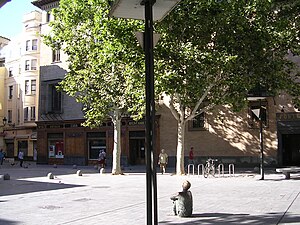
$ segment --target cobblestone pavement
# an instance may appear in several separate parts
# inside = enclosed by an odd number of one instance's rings
[[[17,225],[21,224],[32,225],[61,225],[65,224],[76,225],[96,224],[115,225],[135,225],[146,224],[146,194],[145,190],[146,176],[141,167],[125,168],[125,175],[99,174],[93,167],[81,167],[74,169],[70,166],[59,166],[55,169],[51,166],[30,165],[26,168],[8,165],[0,167],[0,174],[10,174],[10,180],[0,180],[0,225]],[[283,175],[271,172],[265,175],[265,180],[259,180],[260,176],[251,172],[241,171],[233,177],[226,176],[206,179],[201,176],[173,176],[169,174],[157,174],[158,194],[158,212],[159,224],[204,224],[208,225],[213,224],[253,224],[257,225],[280,224],[300,224],[300,174],[292,174],[290,180],[285,180]],[[186,179],[190,181],[192,185],[191,190],[193,194],[194,204],[193,216],[189,218],[181,218],[171,215],[172,203],[169,196],[181,189],[181,184]],[[54,179],[47,179],[48,172],[53,172]],[[76,174],[78,168],[83,172],[83,177]]]

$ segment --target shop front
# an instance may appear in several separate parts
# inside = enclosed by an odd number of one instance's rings
[[[89,165],[97,165],[100,151],[105,151],[107,158],[107,165],[110,166],[112,162],[113,148],[113,125],[111,121],[104,122],[101,127],[94,129],[81,126],[83,120],[76,120],[72,121],[47,121],[38,121],[37,134],[38,163],[42,164]],[[121,137],[121,147],[122,151],[121,156],[121,164],[125,166],[130,165],[145,164],[145,128],[144,121],[136,122],[129,118],[122,118]],[[156,141],[156,146],[159,146],[159,140]],[[157,152],[159,152],[159,148],[157,148]]]

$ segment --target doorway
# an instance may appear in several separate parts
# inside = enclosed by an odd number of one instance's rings
[[[143,131],[139,131],[137,132],[130,132],[129,146],[130,152],[129,159],[129,163],[132,165],[144,165],[145,163],[145,136],[144,138],[145,132]]]
[[[282,160],[283,166],[300,166],[300,134],[283,134],[282,137]]]

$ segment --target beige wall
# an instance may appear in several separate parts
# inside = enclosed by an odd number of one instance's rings
[[[230,157],[249,157],[260,158],[260,150],[259,129],[250,128],[247,120],[248,109],[243,110],[242,112],[236,113],[234,112],[228,107],[221,106],[214,109],[214,111],[206,114],[206,124],[204,130],[192,131],[186,125],[185,148],[185,155],[188,155],[190,147],[194,146],[194,155],[197,157],[219,156]],[[264,147],[265,156],[276,160],[278,146],[276,120],[276,113],[280,113],[283,106],[285,106],[285,112],[296,112],[296,110],[291,103],[289,96],[283,94],[275,98],[268,98],[268,127],[263,129]],[[177,123],[170,111],[165,105],[160,105],[157,113],[161,115],[160,120],[160,134],[161,148],[164,148],[170,156],[176,156],[177,136]]]
[[[4,146],[5,146],[4,142],[3,131],[3,126],[2,122],[4,117],[5,117],[5,113],[4,108],[5,110],[4,101],[4,83],[5,71],[5,67],[0,67],[0,149],[5,149]]]

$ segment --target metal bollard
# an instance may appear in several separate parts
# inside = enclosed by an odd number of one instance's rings
[[[200,174],[200,168],[201,166],[202,175],[204,175],[204,164],[198,164],[198,169],[197,167],[198,171],[198,178]]]
[[[194,164],[189,164],[188,167],[188,177],[190,174],[190,168],[192,165],[193,173],[194,176]]]
[[[229,164],[229,176],[232,176],[230,175],[234,176],[235,174],[235,168],[234,164]]]
[[[222,173],[223,178],[224,176],[224,164],[219,164],[218,167],[218,174],[220,178],[221,174]]]

